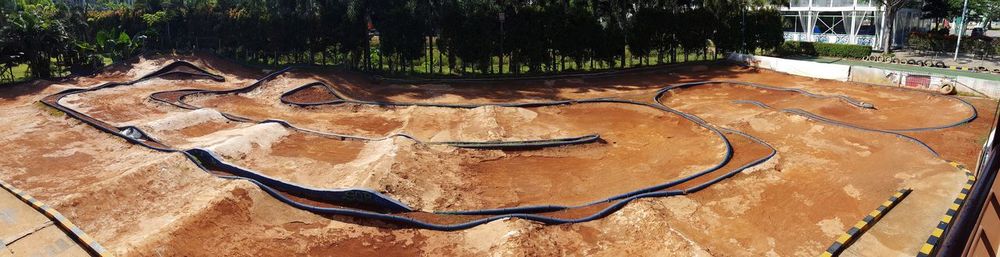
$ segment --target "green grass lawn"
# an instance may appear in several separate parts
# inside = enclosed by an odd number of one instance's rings
[[[12,69],[14,76],[14,81],[21,81],[27,79],[29,76],[28,72],[27,74],[28,69],[28,65],[26,64],[22,64],[17,66],[16,66]]]
[[[503,62],[497,57],[493,57],[491,65],[493,71],[489,74],[483,74],[471,67],[466,67],[465,72],[451,69],[448,64],[449,59],[436,48],[432,48],[433,60],[431,70],[428,70],[428,65],[431,59],[426,57],[414,62],[412,72],[392,75],[397,76],[452,76],[460,74],[464,76],[498,76],[513,75],[508,66],[510,58],[504,58]],[[599,62],[584,62],[578,67],[576,63],[569,58],[565,58],[565,64],[562,59],[557,59],[555,65],[559,67],[559,71],[545,71],[540,74],[549,74],[565,72],[581,72],[607,70],[613,69],[605,63]],[[659,61],[659,53],[653,52],[647,63],[641,62],[639,58],[634,56],[626,49],[626,57],[624,66],[620,58],[614,61],[614,69],[619,69],[623,66],[630,68],[666,64],[670,63],[670,56],[663,56],[663,62]],[[695,53],[685,53],[679,49],[676,54],[675,59],[677,63],[712,60],[718,60],[713,54],[715,49],[709,49],[710,53],[708,56]],[[13,67],[14,80],[10,82],[7,77],[0,84],[21,82],[31,79],[26,63]],[[329,65],[338,63],[331,58],[316,58],[317,64]],[[539,75],[531,73],[526,65],[521,65],[520,75]],[[65,72],[54,71],[53,77],[59,77],[70,75]],[[381,57],[375,53],[373,62],[377,66]],[[382,70],[388,70],[389,66],[387,62],[382,62]],[[109,58],[104,58],[104,63],[108,65],[112,62]],[[502,62],[502,73],[498,73]],[[260,63],[266,63],[267,60],[262,59]],[[718,58],[724,58],[721,54]],[[55,58],[52,63],[56,63]],[[323,61],[327,63],[318,63]]]
[[[428,67],[429,58],[425,57],[413,63],[413,75],[455,75],[460,72],[457,70],[452,70],[449,66],[449,61],[446,55],[442,54],[435,46],[432,50],[433,59],[432,68],[433,72],[429,72]],[[584,62],[578,67],[572,59],[566,57],[564,65],[561,58],[556,60],[556,66],[565,67],[565,69],[560,71],[547,71],[542,73],[548,74],[562,72],[581,71],[595,71],[612,69],[604,63],[595,62],[596,66],[592,67],[590,62]],[[472,76],[483,75],[493,76],[502,75],[508,75],[513,74],[508,69],[508,65],[510,61],[509,57],[503,59],[503,74],[499,74],[501,63],[499,57],[493,57],[491,62],[492,70],[492,74],[482,74],[471,67],[467,67],[463,74]],[[634,57],[626,48],[626,57],[625,61],[628,68],[646,66],[646,64],[640,64],[638,57]],[[716,60],[715,56],[711,55],[705,56],[694,53],[689,53],[687,62],[695,61]],[[669,56],[663,57],[665,62],[659,62],[658,59],[659,54],[654,51],[649,59],[648,65],[669,64]],[[685,52],[678,50],[675,58],[677,63],[684,62]],[[525,64],[520,67],[520,74],[525,75],[530,74],[529,69]],[[622,63],[621,58],[614,61],[615,69],[621,69]],[[373,55],[373,62],[378,65],[380,56],[378,55]],[[381,68],[388,71],[389,66],[384,61]],[[715,49],[709,49],[710,52]],[[723,55],[718,58],[724,58]],[[441,70],[440,74],[437,70]]]
[[[31,79],[30,75],[28,72],[28,64],[21,64],[12,68],[12,70],[14,77],[13,81],[6,81],[7,78],[4,78],[4,80],[0,81],[0,84],[9,83],[14,83],[19,82],[26,81]],[[61,73],[57,71],[56,72],[54,67],[53,75],[54,77],[69,76],[68,71],[64,71]],[[112,63],[111,59],[103,56],[103,63],[106,65]],[[56,63],[56,59],[53,58],[51,62]]]

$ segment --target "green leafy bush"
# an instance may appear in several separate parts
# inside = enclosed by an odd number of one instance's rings
[[[786,41],[776,50],[776,54],[783,56],[801,55],[816,56],[842,57],[853,58],[862,58],[870,55],[872,50],[869,46],[856,45],[810,42]]]
[[[955,50],[955,46],[957,42],[957,36],[938,33],[920,33],[914,32],[909,35],[907,42],[908,48],[919,51],[936,52],[951,52]],[[995,40],[989,37],[981,36],[974,37],[970,36],[963,36],[960,52],[991,56],[1000,53],[995,46],[999,40]]]

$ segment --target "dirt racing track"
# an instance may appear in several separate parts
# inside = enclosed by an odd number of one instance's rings
[[[379,249],[402,254],[605,255],[621,250],[638,254],[781,255],[817,255],[886,198],[903,189],[913,190],[846,250],[843,255],[915,255],[966,182],[966,174],[948,162],[973,163],[977,142],[986,134],[995,104],[989,100],[937,95],[919,91],[816,80],[713,63],[707,70],[684,65],[606,74],[514,80],[377,81],[347,72],[330,72],[308,67],[286,68],[253,78],[220,61],[159,59],[123,75],[87,78],[97,86],[72,87],[34,99],[69,116],[63,123],[76,120],[128,142],[161,153],[154,156],[184,156],[189,165],[171,157],[141,167],[182,166],[192,165],[216,178],[172,172],[174,178],[145,178],[154,189],[195,190],[181,194],[198,198],[226,180],[251,182],[261,192],[223,193],[201,207],[171,215],[159,229],[107,231],[106,223],[140,218],[95,217],[105,212],[138,217],[159,215],[132,207],[80,208],[78,224],[117,254],[141,254],[147,251],[186,255],[247,247],[302,254],[322,254],[321,249]],[[87,195],[111,194],[134,204],[148,200],[174,202],[182,199],[144,196],[36,179],[30,171],[2,177],[20,187],[49,193],[57,207],[88,206]],[[233,227],[258,227],[265,212],[303,219],[263,230],[264,234],[221,232]],[[302,239],[349,228],[354,236],[332,240]],[[285,248],[262,244],[276,233],[300,246]],[[144,151],[138,149],[96,150],[86,154],[91,160],[119,152]],[[10,104],[25,113],[39,108],[16,96]],[[93,183],[129,183],[120,175],[109,174]],[[168,235],[142,242],[139,236],[165,230]],[[48,136],[47,144],[83,146]],[[31,132],[8,139],[15,146]],[[80,194],[45,191],[49,186]],[[17,167],[18,163],[0,163],[0,167]],[[165,185],[180,180],[180,187]],[[32,119],[55,119],[36,115]]]

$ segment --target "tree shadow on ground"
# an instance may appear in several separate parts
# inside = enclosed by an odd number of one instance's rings
[[[387,102],[397,102],[402,100],[432,103],[486,103],[543,101],[606,97],[611,97],[630,91],[642,92],[647,91],[651,92],[675,83],[708,80],[723,80],[736,78],[739,74],[748,72],[737,66],[721,62],[709,63],[680,64],[645,70],[626,71],[621,73],[599,77],[588,77],[584,75],[575,75],[551,79],[511,79],[484,81],[465,81],[443,80],[431,82],[401,83],[376,80],[364,73],[342,70],[312,70],[290,74],[293,78],[306,79],[313,79],[327,84],[354,99]]]

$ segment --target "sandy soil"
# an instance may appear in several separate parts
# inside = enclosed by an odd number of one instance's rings
[[[883,220],[877,244],[857,244],[860,252],[913,254],[964,182],[964,176],[944,160],[972,163],[988,128],[996,102],[970,98],[983,117],[969,124],[933,132],[908,133],[942,153],[940,159],[913,142],[891,135],[835,126],[731,100],[757,100],[782,108],[799,108],[842,121],[888,130],[956,122],[965,113],[953,101],[916,92],[813,79],[715,64],[705,71],[693,72],[691,66],[603,78],[477,83],[419,84],[378,83],[352,72],[305,70],[280,77],[247,94],[191,97],[187,102],[211,109],[189,111],[149,100],[153,92],[187,88],[228,89],[244,86],[261,74],[214,58],[160,57],[112,69],[96,76],[52,83],[43,82],[0,88],[0,118],[16,122],[0,123],[0,150],[10,156],[0,160],[0,177],[55,207],[112,251],[122,256],[453,255],[471,256],[632,255],[683,256],[815,256],[839,235],[900,187],[914,188],[913,194]],[[664,104],[698,116],[715,125],[744,132],[775,146],[779,154],[768,162],[688,196],[641,199],[604,218],[580,224],[544,225],[514,218],[455,232],[430,231],[347,217],[315,215],[283,204],[248,182],[211,177],[181,155],[152,151],[98,131],[36,102],[43,97],[65,89],[133,79],[172,59],[190,59],[227,77],[227,82],[156,79],[132,86],[87,93],[62,101],[70,107],[116,125],[136,125],[172,146],[211,148],[228,160],[289,181],[319,187],[362,186],[381,191],[422,210],[489,208],[547,203],[576,204],[676,178],[715,164],[721,159],[718,138],[679,117],[646,107],[617,104],[583,104],[549,107],[464,109],[348,105],[302,108],[277,103],[280,93],[319,80],[354,98],[367,100],[447,103],[486,103],[612,97],[652,102],[652,92],[671,83],[711,79],[749,81],[828,94],[842,94],[877,105],[877,111],[855,110],[841,102],[725,86],[685,89],[662,99]],[[250,124],[219,119],[219,111],[250,117],[284,119],[298,126],[331,132],[375,136],[406,132],[426,141],[556,138],[594,133],[602,135],[603,142],[576,146],[515,151],[461,149],[442,145],[427,145],[401,138],[370,141],[344,141],[289,130],[274,123]],[[765,149],[733,136],[737,159],[752,159]]]

